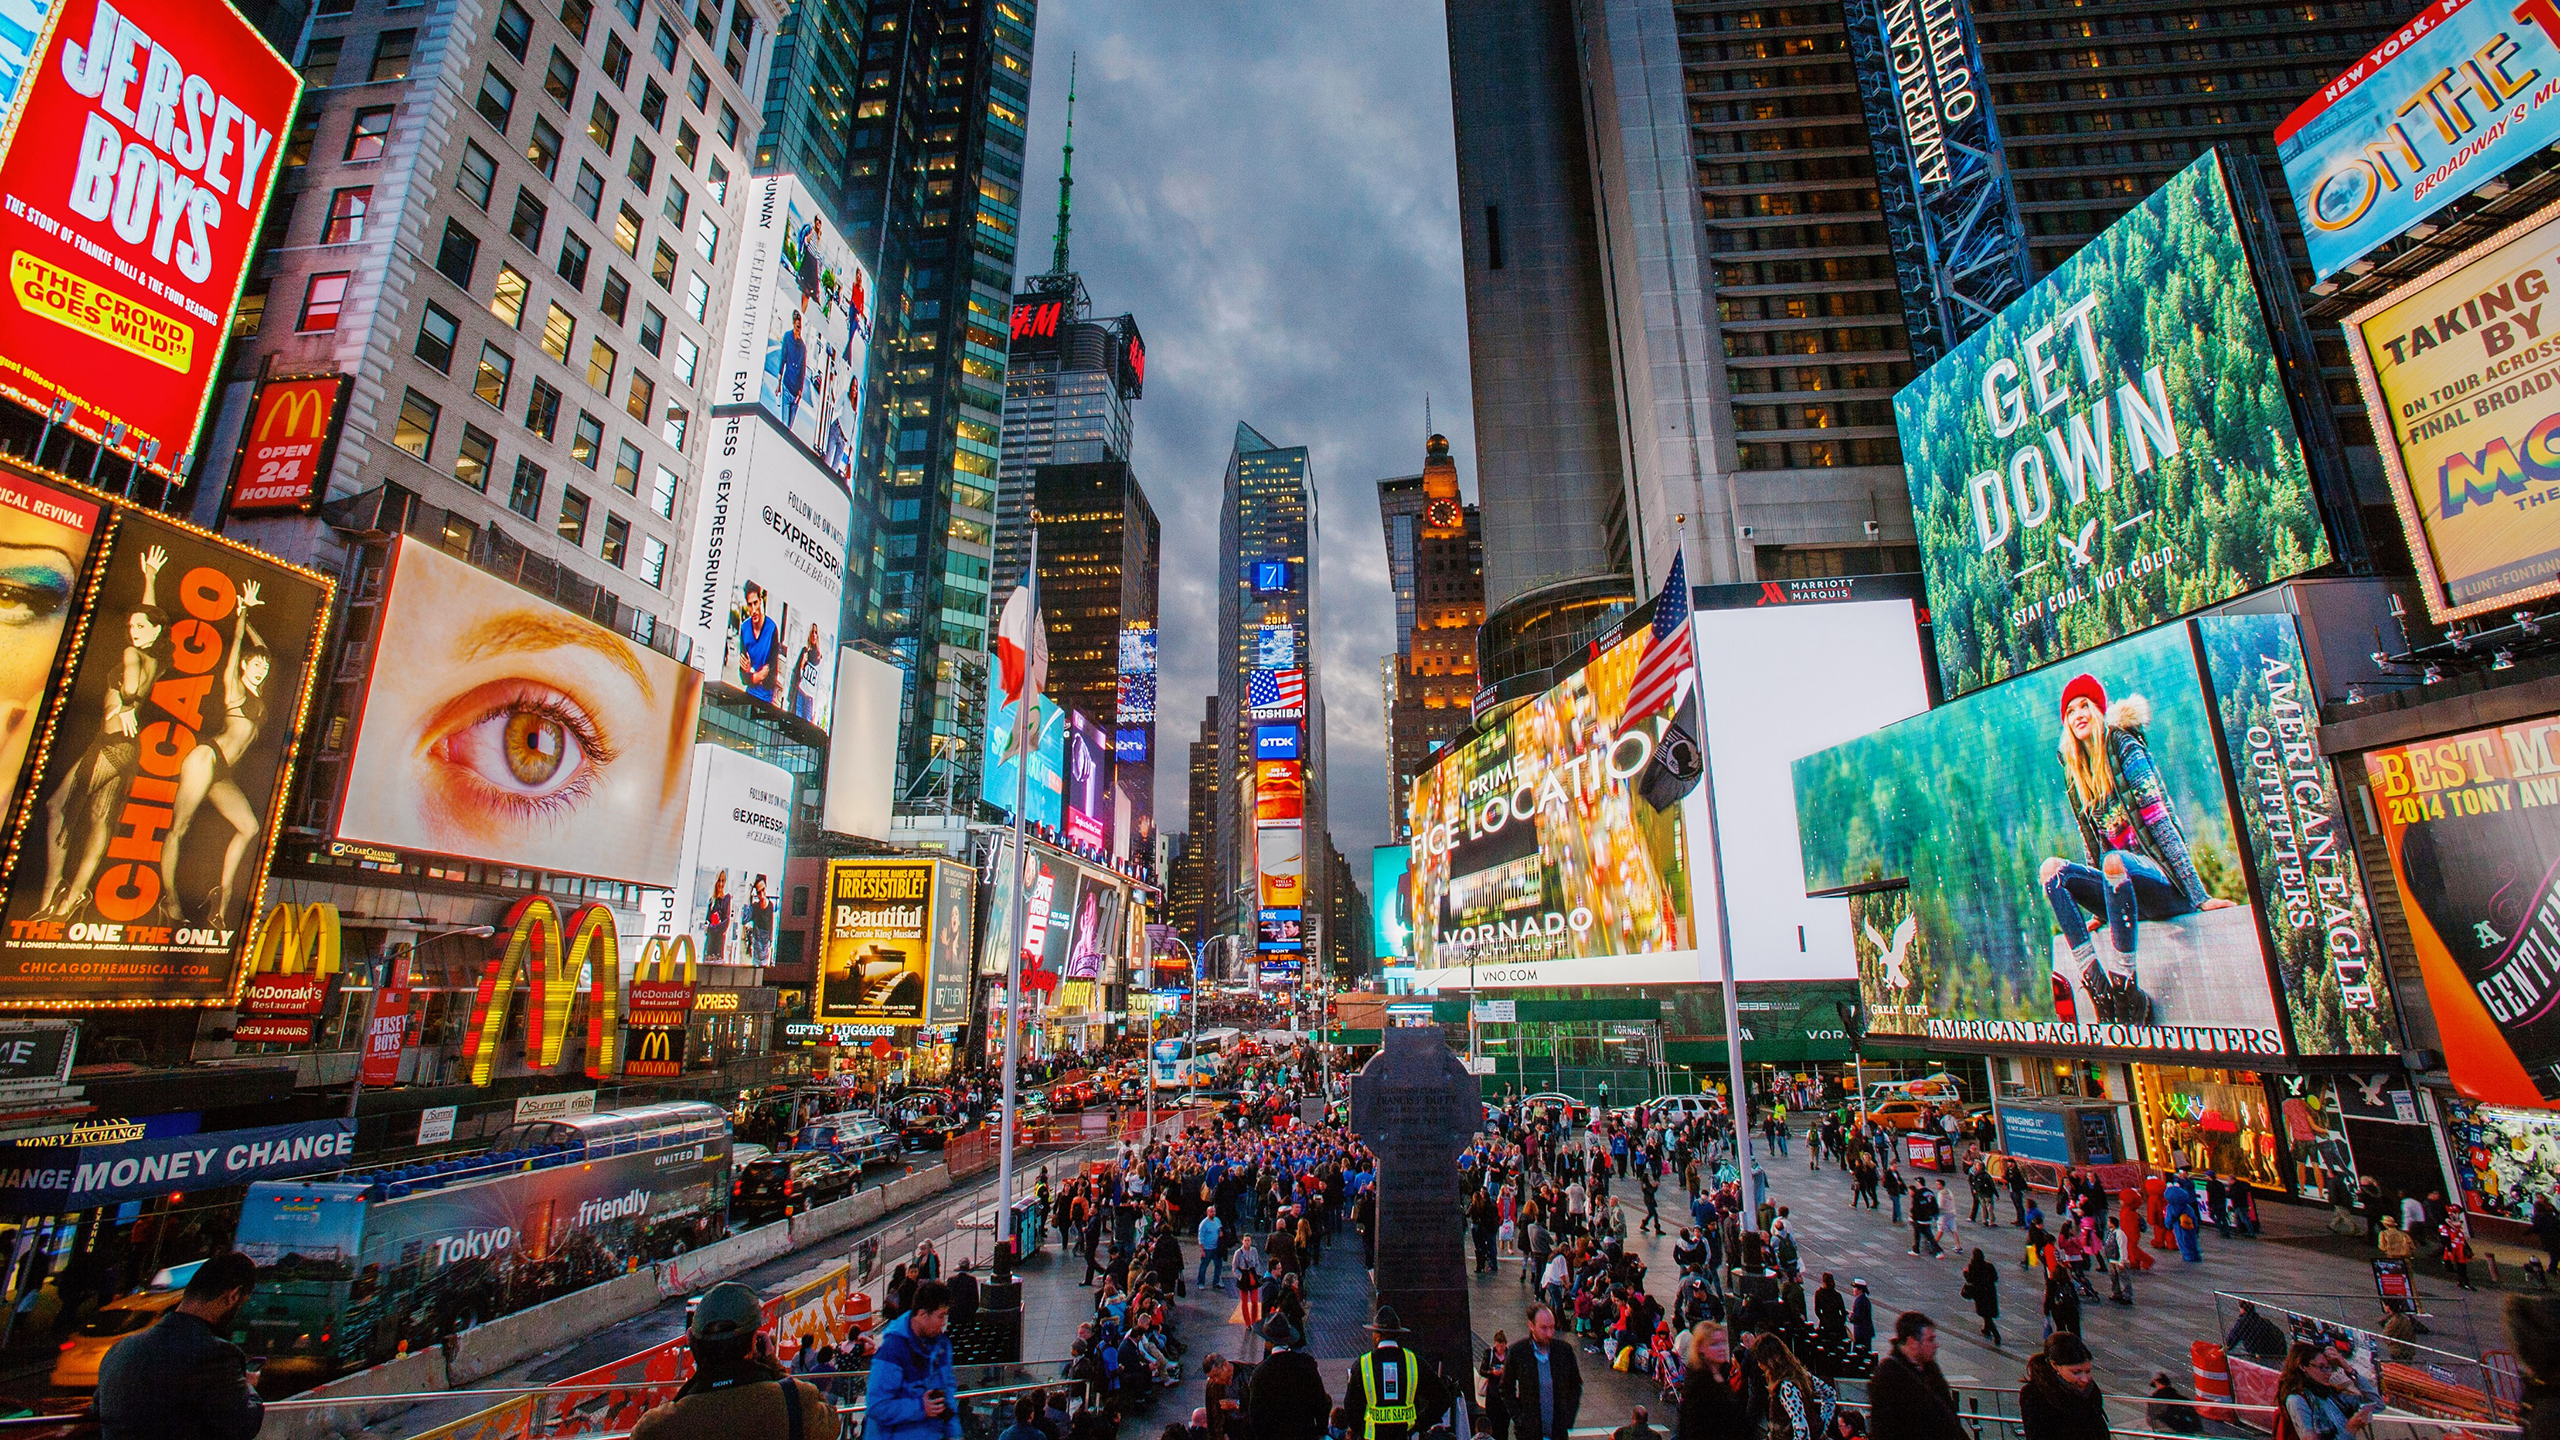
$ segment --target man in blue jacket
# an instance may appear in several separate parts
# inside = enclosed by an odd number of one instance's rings
[[[945,1333],[951,1301],[945,1283],[930,1279],[917,1287],[912,1307],[883,1329],[869,1375],[864,1440],[958,1440],[960,1433],[951,1345]]]

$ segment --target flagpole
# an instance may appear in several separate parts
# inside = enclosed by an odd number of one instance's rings
[[[1755,1221],[1761,1198],[1756,1188],[1748,1119],[1748,1103],[1731,936],[1731,927],[1713,772],[1712,748],[1703,685],[1703,669],[1695,650],[1695,624],[1683,621],[1683,643],[1690,646],[1692,692],[1697,698],[1698,747],[1705,771],[1703,781],[1714,893],[1731,1098],[1730,1111],[1736,1134],[1736,1161],[1746,1221]],[[1681,568],[1685,573],[1686,516],[1676,517]]]
[[[1017,774],[1011,863],[1016,871],[1008,953],[998,1192],[997,1243],[1012,1235],[1012,1206],[1016,1135],[1018,1063],[1021,1026],[1021,957],[1028,912],[1029,887],[1026,827],[1030,727],[1026,722],[1037,706],[1039,677],[1034,673],[1041,621],[1037,588],[1037,524],[1030,531],[1029,559],[1023,584],[1030,589],[1030,633],[1025,636],[1026,653],[1022,693],[1016,700],[1013,721],[1013,748]]]

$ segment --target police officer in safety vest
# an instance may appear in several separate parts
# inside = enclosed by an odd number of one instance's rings
[[[1436,1375],[1427,1372],[1420,1354],[1401,1343],[1405,1332],[1393,1307],[1381,1304],[1369,1329],[1375,1338],[1372,1350],[1360,1357],[1352,1366],[1342,1404],[1349,1417],[1347,1440],[1408,1440],[1443,1418],[1454,1397],[1449,1387]]]

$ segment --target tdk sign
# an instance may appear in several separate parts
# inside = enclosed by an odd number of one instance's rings
[[[1301,758],[1299,728],[1293,724],[1267,724],[1256,726],[1254,758],[1258,760],[1295,760]]]

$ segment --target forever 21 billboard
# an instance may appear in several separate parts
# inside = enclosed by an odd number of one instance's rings
[[[151,514],[115,507],[113,528],[96,558],[69,661],[9,832],[4,941],[0,941],[0,1007],[85,1003],[192,1005],[227,1003],[264,880],[329,608],[327,579]]]

